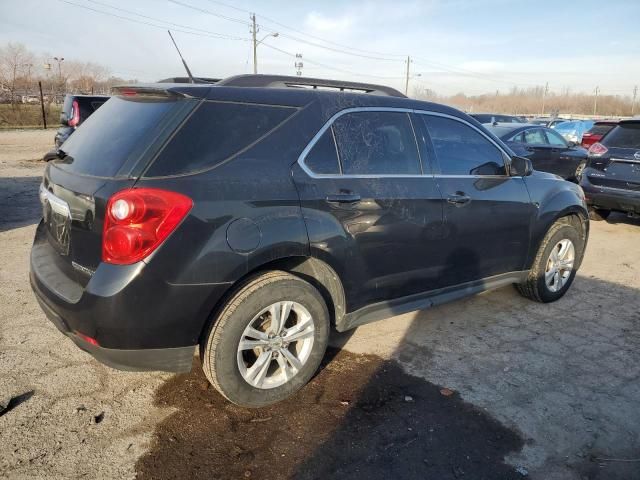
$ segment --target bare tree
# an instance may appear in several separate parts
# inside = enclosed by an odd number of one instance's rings
[[[31,71],[34,61],[34,56],[22,43],[9,43],[0,49],[0,88],[9,98],[11,103],[15,108],[19,102],[18,93],[20,89],[25,89],[31,80]]]

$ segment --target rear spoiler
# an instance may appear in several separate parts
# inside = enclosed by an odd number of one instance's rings
[[[168,83],[162,84],[159,83],[155,84],[141,84],[116,86],[112,87],[112,95],[128,97],[148,97],[181,98],[200,98],[205,97],[211,85],[206,83],[197,88],[193,88],[192,84],[188,87],[183,84],[172,84]]]

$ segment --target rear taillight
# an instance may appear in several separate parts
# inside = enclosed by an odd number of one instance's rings
[[[72,113],[71,118],[68,122],[69,126],[74,127],[78,126],[78,125],[80,121],[80,112],[79,105],[77,101],[78,100],[74,100],[72,104]]]
[[[117,193],[110,198],[107,204],[104,224],[102,250],[102,258],[103,262],[114,264],[131,264],[143,259],[156,249],[170,234],[184,218],[194,204],[190,198],[178,193],[158,189],[144,188],[125,190]]]
[[[603,155],[608,152],[608,151],[607,147],[598,142],[599,143],[595,143],[590,147],[588,152],[589,156],[595,157],[599,157]]]

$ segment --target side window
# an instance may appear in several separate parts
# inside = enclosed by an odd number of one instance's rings
[[[506,171],[502,152],[484,136],[466,124],[452,119],[431,115],[422,115],[428,130],[437,156],[439,161],[442,174],[447,175],[505,175]]]
[[[513,142],[518,142],[523,143],[524,141],[523,136],[523,132],[520,132],[509,139],[508,141]]]
[[[531,129],[524,132],[525,143],[535,145],[542,145],[547,144],[547,140],[542,129]]]
[[[408,114],[400,112],[356,112],[345,114],[334,121],[333,128],[344,175],[381,174],[421,174],[420,163],[415,138]]]
[[[567,145],[565,141],[561,135],[556,132],[552,130],[545,130],[545,133],[547,138],[550,145],[565,147],[567,147]]]
[[[234,156],[265,136],[296,112],[296,108],[251,104],[204,101],[171,140],[151,166],[145,177],[184,174],[210,168]]]
[[[305,165],[313,172],[319,174],[340,174],[339,162],[332,130],[328,128],[308,153],[304,160]]]

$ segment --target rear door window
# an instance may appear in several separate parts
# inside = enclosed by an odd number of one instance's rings
[[[537,145],[542,145],[547,144],[547,140],[544,133],[541,129],[535,128],[537,129],[531,129],[524,132],[524,139],[526,144]]]
[[[332,123],[344,175],[421,175],[420,160],[414,133],[408,114],[401,112],[353,112],[341,116]]]
[[[631,148],[640,149],[640,122],[636,123],[621,124],[617,126],[606,135],[601,143],[608,147],[621,148]]]
[[[298,110],[296,108],[265,105],[206,101],[198,108],[160,154],[145,174],[146,177],[177,175],[191,173],[211,168],[245,150],[267,135]]]
[[[156,98],[151,99],[112,97],[79,127],[62,146],[62,151],[68,155],[64,158],[53,162],[62,169],[76,174],[101,177],[127,176],[126,168],[140,159],[143,153],[155,144],[164,127],[174,119],[177,121],[195,106],[197,102],[193,100],[180,100]]]
[[[432,115],[422,115],[427,126],[440,166],[442,174],[447,175],[506,175],[503,153],[490,141],[477,131],[466,124],[449,118]]]
[[[549,144],[555,146],[563,147],[567,147],[567,144],[562,136],[556,132],[550,129],[543,132],[547,135],[546,136]]]

